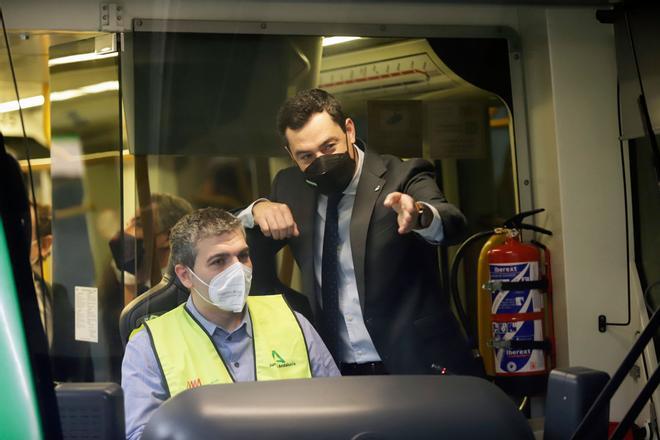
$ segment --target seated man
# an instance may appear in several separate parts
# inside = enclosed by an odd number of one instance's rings
[[[340,375],[336,365],[317,332],[303,316],[292,311],[280,295],[248,297],[251,279],[251,262],[241,221],[221,209],[207,208],[192,212],[181,219],[172,229],[170,237],[171,251],[168,272],[192,291],[187,302],[165,314],[146,322],[145,329],[138,329],[127,344],[122,367],[122,386],[124,390],[127,438],[138,439],[151,415],[163,401],[187,389],[208,384],[258,380],[270,380]]]

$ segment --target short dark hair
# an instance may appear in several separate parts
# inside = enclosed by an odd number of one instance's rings
[[[179,219],[193,210],[191,205],[187,200],[175,195],[167,193],[151,193],[151,202],[156,212],[157,228],[156,233],[169,232]]]
[[[329,114],[333,121],[337,123],[345,133],[346,130],[345,123],[346,118],[340,103],[334,96],[322,89],[309,89],[298,92],[295,96],[290,98],[283,104],[278,113],[277,120],[278,133],[286,141],[285,133],[287,129],[297,130],[303,127],[314,114],[325,112]]]
[[[170,257],[168,267],[168,273],[176,277],[174,269],[177,264],[182,264],[192,269],[194,265],[197,254],[197,245],[200,240],[213,236],[221,235],[228,232],[235,231],[240,231],[244,236],[245,234],[241,221],[236,217],[230,213],[224,210],[216,208],[206,208],[196,210],[182,217],[172,228],[170,234]]]

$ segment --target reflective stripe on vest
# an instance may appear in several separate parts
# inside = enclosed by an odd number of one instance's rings
[[[187,389],[209,384],[230,383],[234,381],[223,359],[213,343],[211,338],[185,307],[185,303],[163,315],[145,322],[166,386],[171,397]],[[248,297],[248,305],[253,331],[253,346],[255,362],[255,377],[260,381],[311,377],[311,369],[304,335],[296,317],[281,295]]]

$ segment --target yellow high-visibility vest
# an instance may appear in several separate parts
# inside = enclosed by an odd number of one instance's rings
[[[225,362],[211,338],[185,307],[185,303],[163,315],[145,322],[165,383],[171,397],[187,389],[203,385],[235,382]],[[255,362],[255,375],[257,381],[302,378],[311,378],[311,369],[304,335],[295,315],[281,295],[248,297],[248,308],[252,324]]]

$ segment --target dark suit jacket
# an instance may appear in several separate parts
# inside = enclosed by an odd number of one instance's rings
[[[350,239],[357,286],[365,324],[388,371],[397,374],[431,374],[445,368],[450,372],[470,374],[476,371],[467,346],[449,306],[448,295],[442,292],[438,264],[437,249],[415,233],[399,235],[396,212],[383,206],[384,199],[391,192],[398,191],[411,195],[415,200],[425,202],[436,207],[442,219],[445,237],[444,244],[452,244],[461,239],[466,227],[466,220],[459,210],[448,203],[435,182],[433,165],[421,159],[414,159],[404,162],[395,157],[366,152],[361,176],[359,181],[350,224]],[[279,172],[273,181],[270,201],[288,204],[301,234],[287,241],[302,272],[303,291],[308,297],[317,316],[321,312],[315,292],[316,284],[314,277],[314,250],[317,191],[305,182],[303,173],[295,166]],[[250,246],[269,246],[273,253],[284,245],[284,241],[267,240],[262,237]],[[255,273],[261,269],[260,262],[253,260]]]

